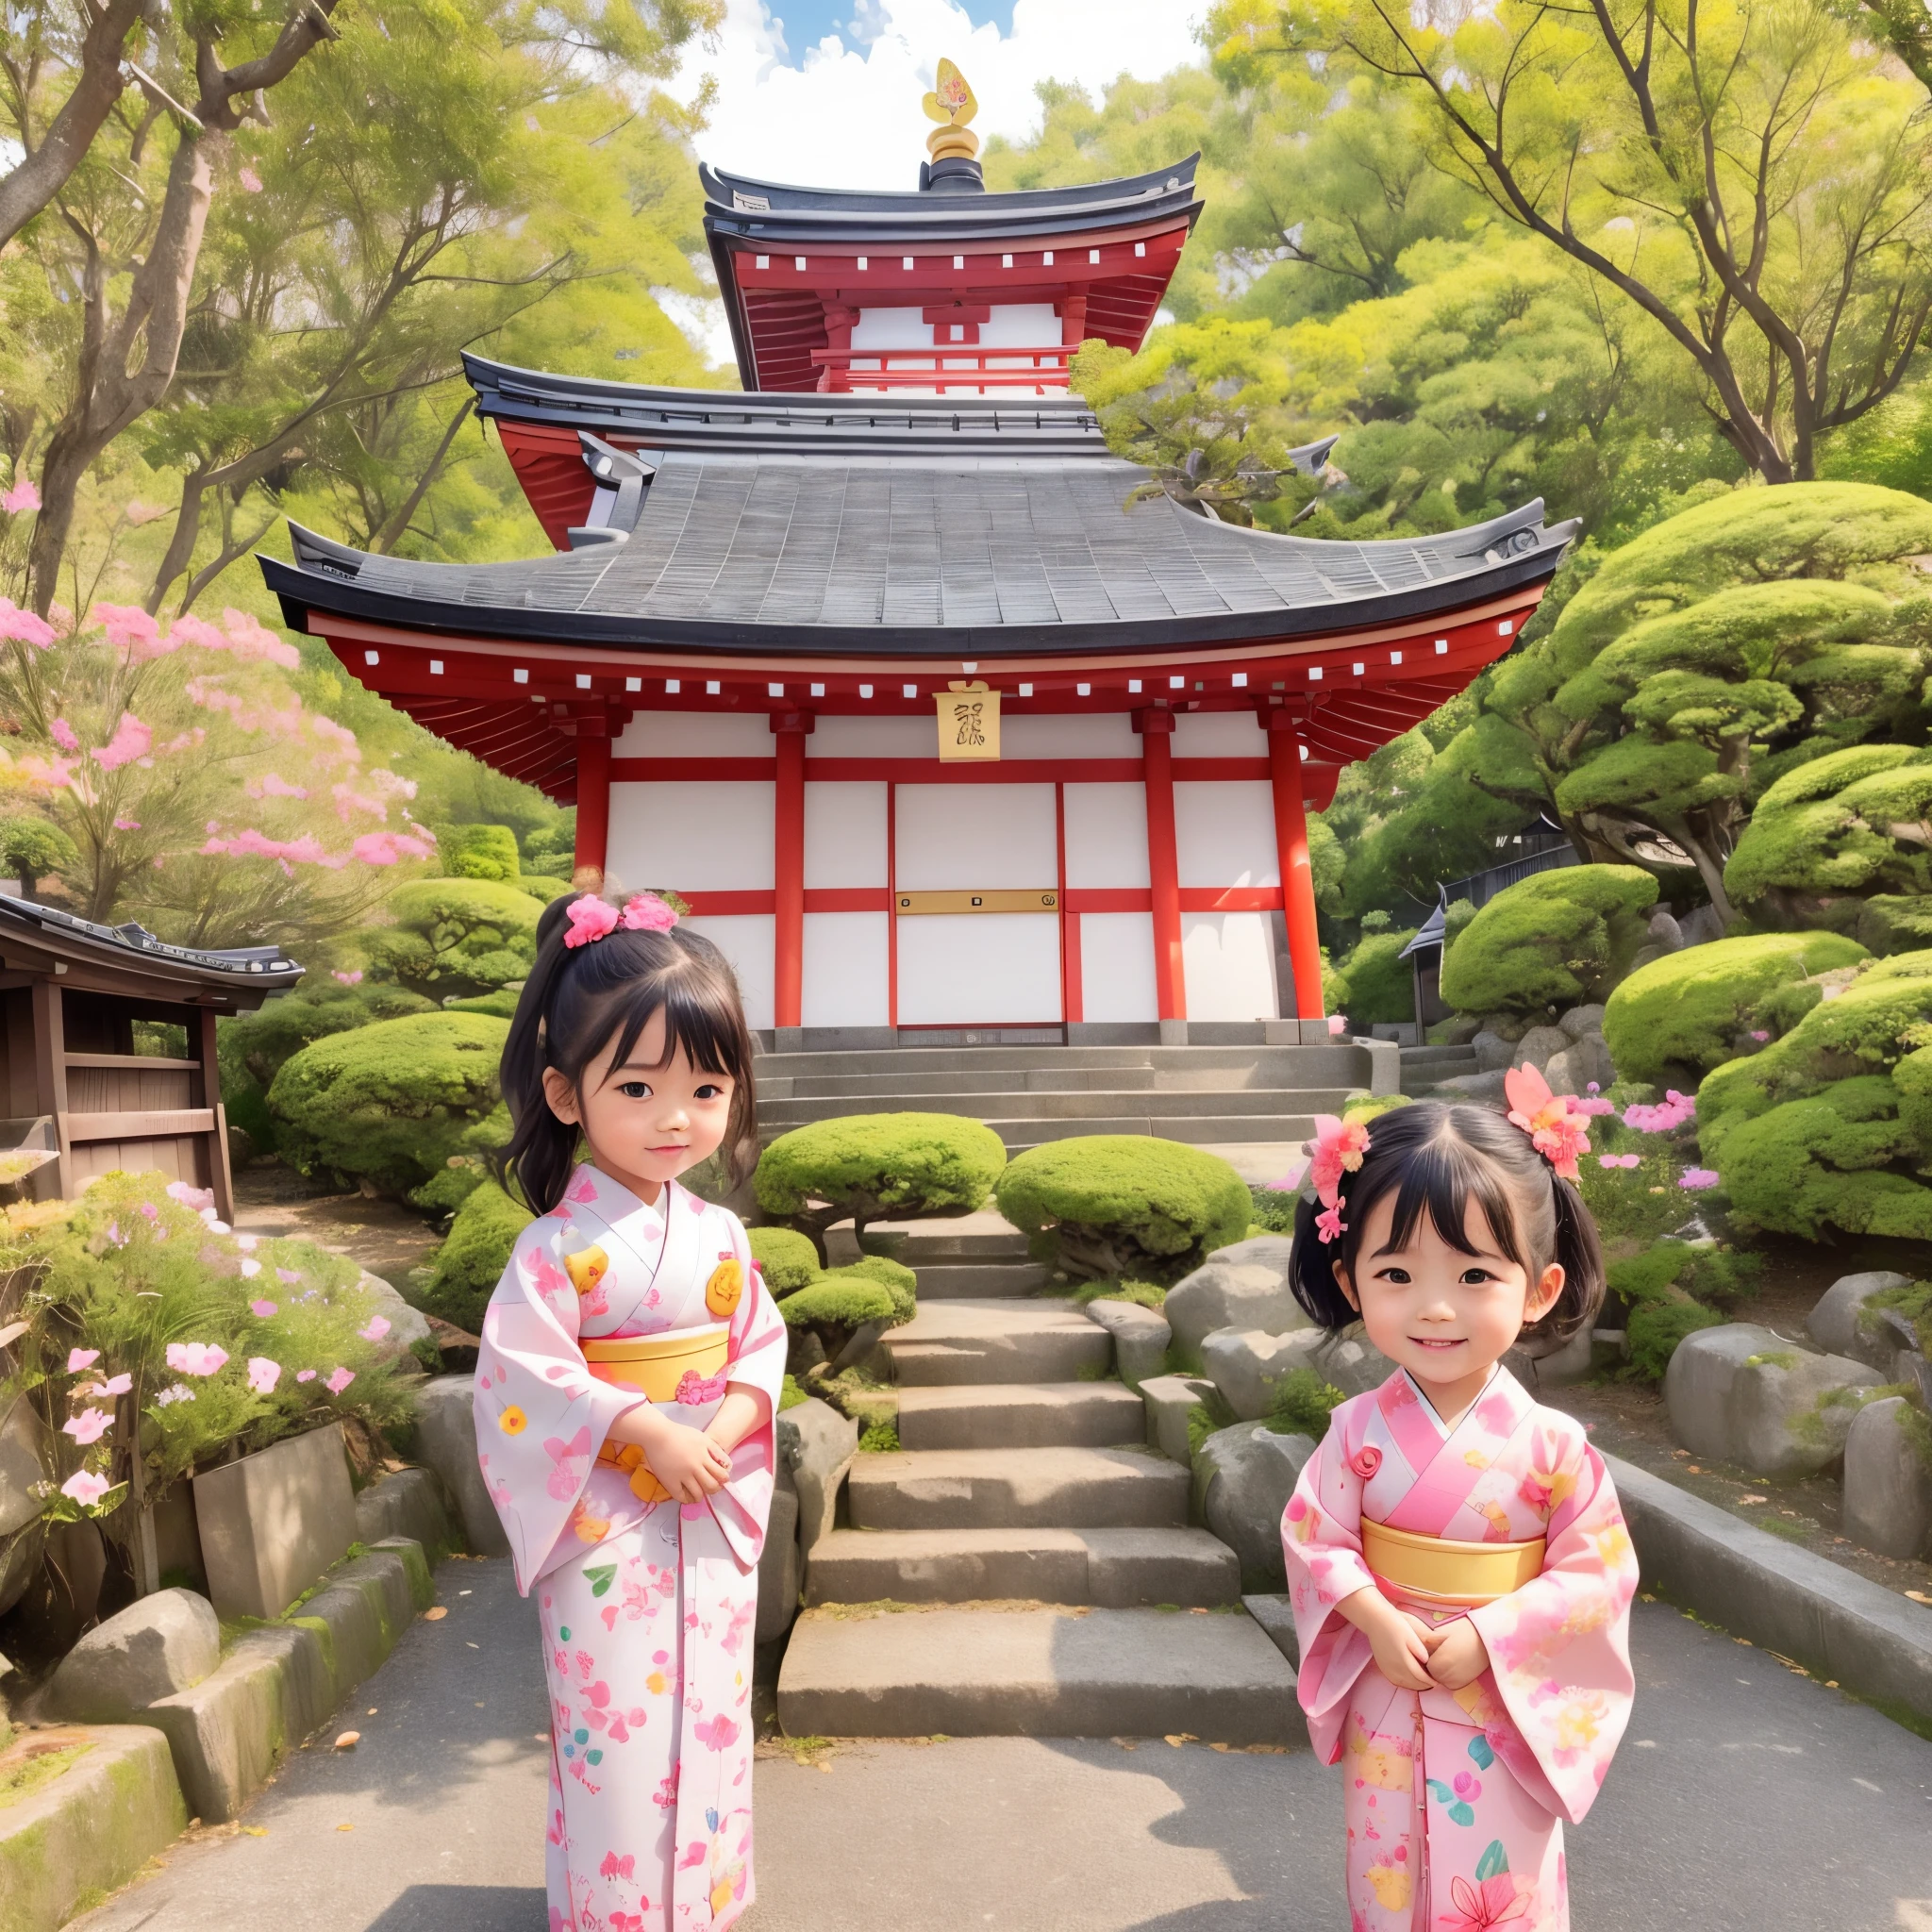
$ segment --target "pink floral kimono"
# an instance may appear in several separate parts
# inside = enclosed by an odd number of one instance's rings
[[[1317,1752],[1343,1765],[1351,1932],[1566,1932],[1569,1923],[1561,1821],[1580,1822],[1595,1797],[1628,1718],[1634,1685],[1626,1641],[1638,1564],[1606,1468],[1574,1418],[1538,1406],[1500,1366],[1475,1405],[1447,1432],[1415,1382],[1400,1371],[1377,1390],[1339,1406],[1284,1514],[1284,1548],[1302,1655],[1298,1690]],[[1483,1638],[1492,1667],[1462,1690],[1416,1692],[1391,1685],[1374,1665],[1369,1641],[1333,1607],[1362,1587],[1374,1587],[1435,1625],[1466,1614]],[[1529,1579],[1484,1603],[1447,1604],[1457,1590],[1416,1591],[1417,1580],[1477,1581],[1517,1563]],[[1364,1559],[1364,1523],[1373,1554],[1404,1581],[1376,1576]],[[1444,1552],[1439,1541],[1526,1548]]]
[[[679,1506],[607,1435],[612,1424],[646,1397],[600,1376],[625,1375],[625,1364],[586,1360],[597,1351],[704,1349],[709,1375],[688,1370],[661,1406],[673,1419],[702,1427],[734,1382],[763,1391],[775,1416],[786,1354],[785,1327],[753,1267],[744,1230],[734,1215],[671,1183],[652,1208],[591,1166],[575,1172],[563,1205],[525,1230],[486,1311],[475,1394],[479,1463],[509,1540],[519,1591],[539,1594],[552,1715],[553,1748],[546,1863],[550,1932],[657,1932],[733,1924],[753,1899],[750,1706],[758,1566],[774,1480],[774,1430],[770,1421],[736,1447],[731,1481],[699,1506]]]

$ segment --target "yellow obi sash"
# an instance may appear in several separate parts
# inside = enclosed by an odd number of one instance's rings
[[[647,1336],[590,1338],[580,1343],[591,1374],[608,1385],[642,1393],[654,1403],[671,1403],[687,1372],[704,1380],[715,1379],[727,1366],[729,1324],[720,1324],[697,1329],[673,1331]],[[648,1504],[669,1499],[670,1493],[651,1471],[639,1446],[607,1440],[599,1449],[597,1460],[628,1474],[632,1491]]]
[[[1364,1562],[1377,1580],[1402,1595],[1428,1605],[1468,1608],[1483,1606],[1525,1585],[1541,1573],[1545,1552],[1544,1538],[1514,1542],[1473,1542],[1449,1540],[1399,1529],[1363,1518],[1360,1524]]]

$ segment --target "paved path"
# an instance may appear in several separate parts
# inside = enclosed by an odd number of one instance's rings
[[[761,1902],[743,1923],[749,1932],[839,1932],[857,1924],[911,1932],[1342,1932],[1339,1775],[1308,1756],[1223,1755],[1202,1746],[1002,1740],[845,1746],[821,1769],[770,1757],[757,1764]],[[543,1705],[531,1606],[515,1597],[506,1561],[458,1561],[438,1573],[447,1619],[415,1624],[343,1719],[363,1734],[354,1753],[302,1750],[242,1822],[176,1846],[162,1869],[75,1924],[102,1932],[542,1932]],[[1577,1923],[1591,1932],[1932,1932],[1932,1742],[1659,1605],[1639,1607],[1635,1628],[1642,1694],[1604,1799],[1570,1845]]]

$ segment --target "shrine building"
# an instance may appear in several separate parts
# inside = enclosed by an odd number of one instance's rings
[[[990,192],[960,116],[933,133],[917,192],[857,193],[764,183],[701,168],[707,228],[743,391],[657,389],[468,360],[470,379],[557,554],[522,562],[454,566],[364,554],[295,527],[293,564],[263,561],[290,627],[322,637],[349,673],[451,743],[577,808],[577,859],[623,889],[674,889],[737,966],[752,1024],[789,1048],[1005,1037],[1185,1044],[1191,1024],[1290,1019],[1326,1039],[1305,812],[1329,804],[1341,768],[1422,721],[1507,649],[1558,565],[1574,525],[1545,526],[1540,501],[1484,525],[1414,541],[1324,541],[1235,526],[1158,495],[1128,504],[1147,474],[1112,455],[1067,373],[1083,340],[1141,348],[1200,208],[1193,157],[1144,176],[1065,189]]]

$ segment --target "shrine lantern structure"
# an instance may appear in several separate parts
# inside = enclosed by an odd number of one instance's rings
[[[957,108],[933,134],[917,192],[863,193],[797,188],[701,169],[707,233],[736,348],[742,391],[650,388],[467,359],[469,377],[557,554],[522,562],[452,566],[364,554],[295,527],[293,563],[263,562],[290,626],[323,637],[348,672],[453,744],[577,808],[577,860],[625,888],[674,888],[737,966],[752,1023],[791,1047],[1057,1027],[1067,1040],[1185,1041],[1190,1024],[1291,1018],[1326,1038],[1305,811],[1329,803],[1340,770],[1424,719],[1508,648],[1558,565],[1574,525],[1545,526],[1541,502],[1476,526],[1408,541],[1324,541],[1229,525],[1158,494],[1132,501],[1147,473],[1113,456],[1066,372],[1081,341],[1141,348],[1198,213],[1194,157],[1141,176],[1067,189],[989,192]]]

